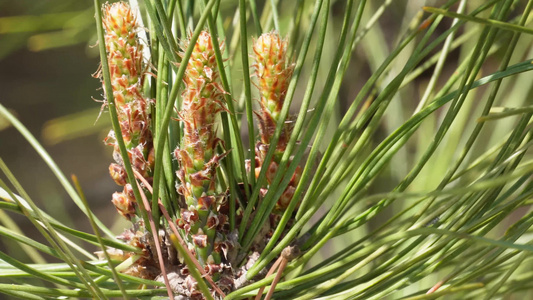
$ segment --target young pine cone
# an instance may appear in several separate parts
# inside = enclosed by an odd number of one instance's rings
[[[260,171],[270,144],[271,139],[275,132],[292,74],[294,69],[294,65],[288,62],[287,53],[287,41],[281,38],[278,33],[273,32],[263,34],[254,42],[253,48],[255,63],[255,72],[258,79],[258,87],[260,94],[260,111],[255,113],[259,121],[259,127],[261,136],[260,140],[256,145],[256,167],[255,174],[258,176]],[[283,128],[275,150],[274,156],[267,170],[267,182],[271,183],[275,176],[282,157],[285,151],[291,134],[292,128],[291,124],[282,124]],[[299,167],[292,176],[288,186],[278,201],[276,207],[277,210],[283,210],[288,206],[299,180],[301,171]]]
[[[216,136],[215,123],[217,115],[223,108],[223,96],[225,92],[221,87],[215,54],[210,34],[203,30],[194,46],[194,50],[187,64],[184,80],[186,86],[182,95],[183,103],[179,116],[183,124],[183,134],[180,147],[175,150],[175,156],[179,162],[180,168],[177,175],[181,182],[177,191],[184,196],[187,206],[182,212],[178,224],[185,230],[190,249],[195,253],[198,259],[207,269],[212,270],[213,278],[217,280],[217,274],[225,267],[222,262],[223,250],[226,249],[223,229],[227,223],[227,216],[219,211],[224,198],[215,192],[216,182],[216,169],[220,160],[224,156],[216,154],[216,147],[219,141]]]
[[[138,42],[137,33],[139,29],[134,15],[129,5],[124,2],[118,2],[111,4],[107,4],[103,6],[104,14],[103,23],[105,30],[105,41],[111,78],[111,84],[121,131],[128,152],[128,156],[133,167],[149,181],[151,181],[151,172],[153,165],[153,155],[152,134],[150,130],[150,121],[149,104],[142,94],[143,67],[142,54],[142,45]],[[118,145],[115,139],[116,133],[111,131],[105,142],[114,147],[114,157],[118,164],[111,164],[109,168],[111,176],[118,185],[125,186],[127,181],[122,159]],[[135,206],[135,198],[127,197],[125,192],[114,195],[113,200],[118,212],[129,220],[134,216]]]

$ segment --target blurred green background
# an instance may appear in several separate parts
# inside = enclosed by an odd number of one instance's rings
[[[15,114],[19,119],[42,144],[66,175],[75,174],[79,179],[91,206],[106,224],[110,226],[116,221],[116,212],[110,201],[111,193],[118,189],[107,173],[107,168],[111,160],[111,148],[103,146],[103,140],[109,129],[109,120],[106,112],[97,120],[101,104],[94,100],[102,99],[99,80],[90,76],[97,70],[99,62],[98,51],[94,46],[96,40],[93,13],[93,2],[88,0],[37,1],[33,0],[12,1],[0,0],[0,102]],[[0,155],[33,199],[48,212],[59,220],[85,230],[90,230],[87,218],[76,218],[80,212],[63,190],[50,170],[25,139],[13,127],[9,127],[4,120],[0,120]],[[23,216],[11,215],[24,232],[39,239],[35,229]],[[5,248],[11,255],[14,250],[0,242],[0,249]]]

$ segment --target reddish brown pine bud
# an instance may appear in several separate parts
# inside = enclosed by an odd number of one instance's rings
[[[135,215],[135,202],[131,201],[124,193],[115,192],[112,198],[112,202],[115,206],[118,212],[124,217],[129,220]]]
[[[109,167],[110,176],[118,185],[122,186],[126,185],[127,181],[127,176],[124,167],[114,163],[111,163]]]

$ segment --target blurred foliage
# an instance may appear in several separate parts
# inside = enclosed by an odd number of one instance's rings
[[[22,0],[18,1],[4,1],[0,3],[0,43],[4,46],[0,48],[0,60],[21,47],[26,47],[32,51],[39,51],[83,43],[87,43],[92,38],[94,38],[94,19],[90,1],[78,1],[74,0],[56,1],[43,1]]]

